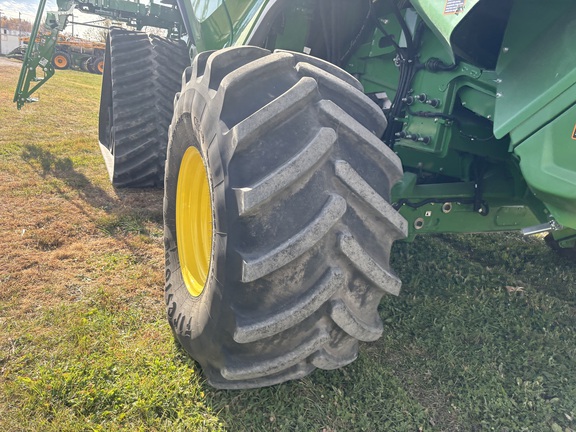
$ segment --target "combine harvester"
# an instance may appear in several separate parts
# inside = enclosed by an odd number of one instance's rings
[[[574,253],[576,245],[576,58],[574,54],[576,3],[570,0],[408,0],[168,0],[161,5],[117,0],[58,0],[59,12],[47,15],[52,34],[36,47],[30,44],[14,100],[20,109],[54,71],[50,63],[59,32],[64,28],[73,7],[129,23],[136,31],[111,29],[106,46],[100,113],[99,140],[113,184],[118,187],[164,186],[165,297],[169,322],[180,345],[201,364],[209,383],[220,388],[245,388],[265,386],[303,377],[317,369],[337,369],[355,360],[359,341],[378,340],[384,329],[377,308],[382,295],[399,295],[401,282],[389,267],[391,243],[426,233],[520,231],[527,235],[547,232],[547,242],[558,251]],[[167,29],[168,38],[147,35],[136,30],[146,25]],[[33,32],[38,30],[44,4],[42,0]]]

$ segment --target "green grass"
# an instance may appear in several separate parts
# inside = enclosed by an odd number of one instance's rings
[[[404,284],[400,297],[386,297],[379,308],[385,323],[385,335],[375,343],[362,345],[358,360],[346,368],[331,372],[319,371],[300,381],[249,391],[217,391],[206,385],[196,364],[176,346],[164,317],[161,191],[116,191],[111,187],[96,143],[99,76],[62,70],[42,89],[41,102],[17,112],[11,101],[17,70],[0,66],[0,399],[0,430],[15,431],[384,431],[571,431],[576,429],[576,280],[573,263],[551,253],[540,239],[525,239],[513,234],[432,236],[394,247],[393,264]]]

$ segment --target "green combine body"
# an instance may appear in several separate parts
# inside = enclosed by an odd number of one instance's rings
[[[48,15],[54,38],[64,26],[71,7],[120,19],[137,28],[150,25],[167,29],[170,37],[160,42],[125,30],[112,30],[108,41],[100,117],[100,142],[112,182],[119,187],[165,186],[166,302],[170,322],[178,342],[202,365],[209,381],[219,388],[244,388],[269,385],[306,375],[316,367],[327,369],[343,366],[356,358],[357,340],[374,340],[383,332],[376,308],[384,293],[398,294],[400,284],[388,265],[391,242],[428,233],[522,230],[526,234],[548,232],[547,240],[555,249],[576,250],[576,57],[572,53],[576,7],[572,1],[500,0],[176,0],[144,6],[130,1],[58,0],[60,14]],[[14,100],[21,107],[38,87],[37,67],[50,77],[51,39],[29,51]],[[157,66],[132,89],[123,84],[132,63],[138,70],[138,58],[120,60],[121,53],[138,50]],[[145,108],[125,101],[138,95],[140,87]],[[152,140],[149,129],[151,118],[159,119]],[[37,32],[42,8],[33,29]]]

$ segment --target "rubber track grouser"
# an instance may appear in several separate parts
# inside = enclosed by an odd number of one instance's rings
[[[111,28],[108,37],[100,109],[99,140],[112,183],[118,187],[151,187],[163,185],[168,129],[172,116],[173,99],[181,84],[181,74],[186,66],[187,52],[186,45],[182,42],[178,42],[140,32],[115,28]]]

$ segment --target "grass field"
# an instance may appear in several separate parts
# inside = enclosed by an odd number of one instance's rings
[[[18,111],[11,102],[19,68],[1,65],[0,74],[0,431],[325,431],[576,431],[576,285],[575,264],[552,254],[541,239],[524,239],[517,235],[434,236],[395,246],[393,263],[404,284],[402,295],[384,299],[380,311],[387,327],[379,342],[362,345],[359,360],[346,368],[331,372],[318,371],[303,380],[263,389],[244,391],[216,391],[205,384],[196,365],[179,350],[164,319],[161,191],[116,191],[110,186],[97,144],[97,118],[100,77],[75,71],[61,71],[40,91],[40,102]]]

